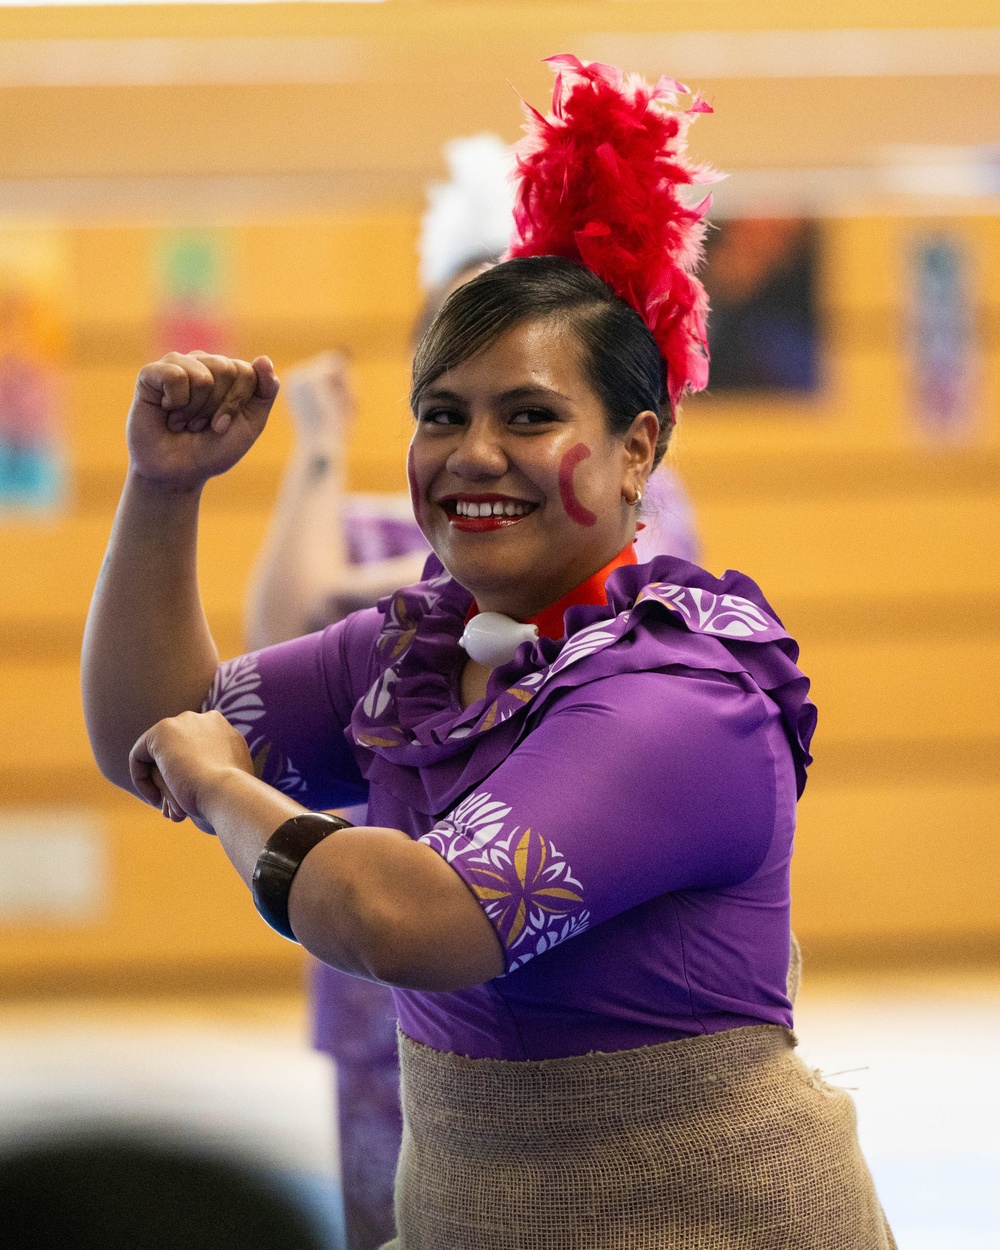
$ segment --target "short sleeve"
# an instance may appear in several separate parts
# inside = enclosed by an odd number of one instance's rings
[[[374,643],[382,621],[377,611],[361,611],[321,631],[221,663],[202,710],[219,710],[246,738],[258,777],[315,811],[347,806],[367,801],[367,784],[361,774],[352,747],[345,734],[354,707],[356,686],[363,690]]]
[[[774,837],[777,815],[777,776],[768,725],[779,717],[776,707],[751,682],[693,670],[686,673],[650,672],[612,676],[572,690],[546,714],[499,768],[421,839],[445,858],[475,894],[499,936],[511,971],[575,934],[661,894],[681,890],[725,888],[745,881],[762,863]]]

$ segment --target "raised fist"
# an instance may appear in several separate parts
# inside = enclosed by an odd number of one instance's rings
[[[202,352],[170,353],[140,371],[128,419],[127,438],[133,473],[176,491],[196,488],[212,477],[225,472],[244,456],[262,431],[279,387],[271,361],[263,355],[250,362]]]
[[[357,409],[349,365],[345,356],[339,352],[327,351],[293,367],[286,376],[286,400],[295,420],[300,438],[307,442],[332,438],[338,443],[345,440]]]

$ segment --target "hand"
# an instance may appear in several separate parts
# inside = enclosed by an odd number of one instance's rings
[[[209,788],[234,769],[254,775],[253,761],[243,736],[216,710],[205,713],[187,712],[160,721],[139,738],[129,756],[130,775],[135,789],[146,802],[161,809],[162,814],[175,822],[189,818],[204,832],[214,831],[203,807]]]
[[[299,436],[308,441],[323,437],[332,438],[339,443],[343,440],[356,414],[356,403],[349,365],[346,357],[339,352],[328,351],[294,367],[288,374],[286,390],[288,404],[296,423]]]
[[[141,369],[128,419],[127,436],[132,469],[141,477],[176,491],[200,488],[210,477],[226,472],[244,456],[263,429],[279,387],[271,361],[263,355],[250,362],[202,352],[171,353]]]

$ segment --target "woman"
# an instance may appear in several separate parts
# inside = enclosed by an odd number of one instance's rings
[[[413,517],[408,495],[352,496],[347,492],[346,455],[356,405],[348,363],[341,354],[330,351],[294,368],[282,383],[296,438],[248,595],[245,636],[252,651],[322,628],[360,608],[371,607],[398,587],[420,581],[428,547]],[[311,977],[315,1043],[336,1061],[338,1135],[347,1250],[375,1250],[392,1236],[394,1179],[401,1138],[395,1008],[389,988],[340,973],[329,965],[315,964]],[[450,181],[431,186],[420,234],[420,278],[426,300],[413,336],[415,348],[448,295],[490,264],[497,264],[509,244],[513,217],[513,151],[494,135],[484,134],[452,140],[444,146]],[[699,546],[692,508],[678,476],[663,463],[648,481],[643,503],[643,526],[635,545],[639,563],[665,553],[697,561]],[[367,823],[363,805],[340,813],[356,824]]]
[[[698,214],[673,198],[661,224],[683,244],[642,295],[631,272],[628,303],[592,270],[627,226],[584,218],[579,259],[534,254],[499,265],[453,293],[416,353],[409,474],[416,517],[434,552],[421,583],[314,635],[218,666],[197,597],[194,562],[198,494],[205,478],[234,464],[258,434],[278,387],[269,361],[169,356],[142,371],[129,422],[132,465],[88,627],[84,674],[88,724],[101,769],[169,814],[216,833],[267,919],[326,963],[397,987],[405,1128],[396,1195],[400,1250],[446,1247],[794,1247],[798,1250],[875,1250],[892,1244],[856,1142],[850,1099],[820,1083],[794,1059],[789,997],[788,858],[814,717],[794,645],[752,581],[732,572],[721,579],[671,557],[638,566],[632,547],[643,489],[670,436],[673,406],[686,388],[702,383],[703,302],[690,272]],[[677,169],[677,129],[660,105],[677,85],[622,84],[608,69],[566,62],[552,128],[572,125],[575,105],[600,121],[627,104],[624,133],[646,127]],[[538,168],[524,172],[529,212],[513,251],[529,251],[544,209]],[[366,793],[369,825],[353,829],[318,813]],[[622,186],[622,166],[593,143],[588,188],[603,168]]]

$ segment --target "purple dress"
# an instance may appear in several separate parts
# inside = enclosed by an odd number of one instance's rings
[[[439,852],[470,886],[497,932],[507,958],[505,975],[471,989],[449,993],[393,991],[401,1026],[417,1042],[474,1057],[533,1059],[628,1048],[762,1022],[791,1025],[791,1008],[785,989],[789,952],[789,869],[796,797],[803,785],[815,715],[792,641],[752,581],[733,572],[720,579],[670,556],[619,569],[607,580],[608,606],[571,608],[566,614],[567,638],[522,645],[512,663],[493,671],[485,699],[463,710],[457,697],[465,654],[457,645],[471,597],[430,558],[421,583],[318,633],[221,665],[209,702],[244,732],[264,778],[312,809],[337,807],[367,796],[371,824],[400,828]]]
[[[374,1250],[393,1235],[393,1182],[401,1135],[396,1044],[396,1011],[389,989],[353,977],[317,963],[312,970],[316,1046],[336,1059],[341,1170],[347,1229],[351,1250]],[[359,565],[428,547],[413,518],[408,497],[352,496],[345,500],[345,528],[351,561]],[[643,507],[643,524],[635,546],[641,562],[666,553],[697,562],[699,546],[691,505],[676,474],[664,465],[649,480]],[[329,605],[329,619],[317,622],[317,628],[371,604],[348,596]],[[354,823],[366,823],[366,803],[347,811]]]

